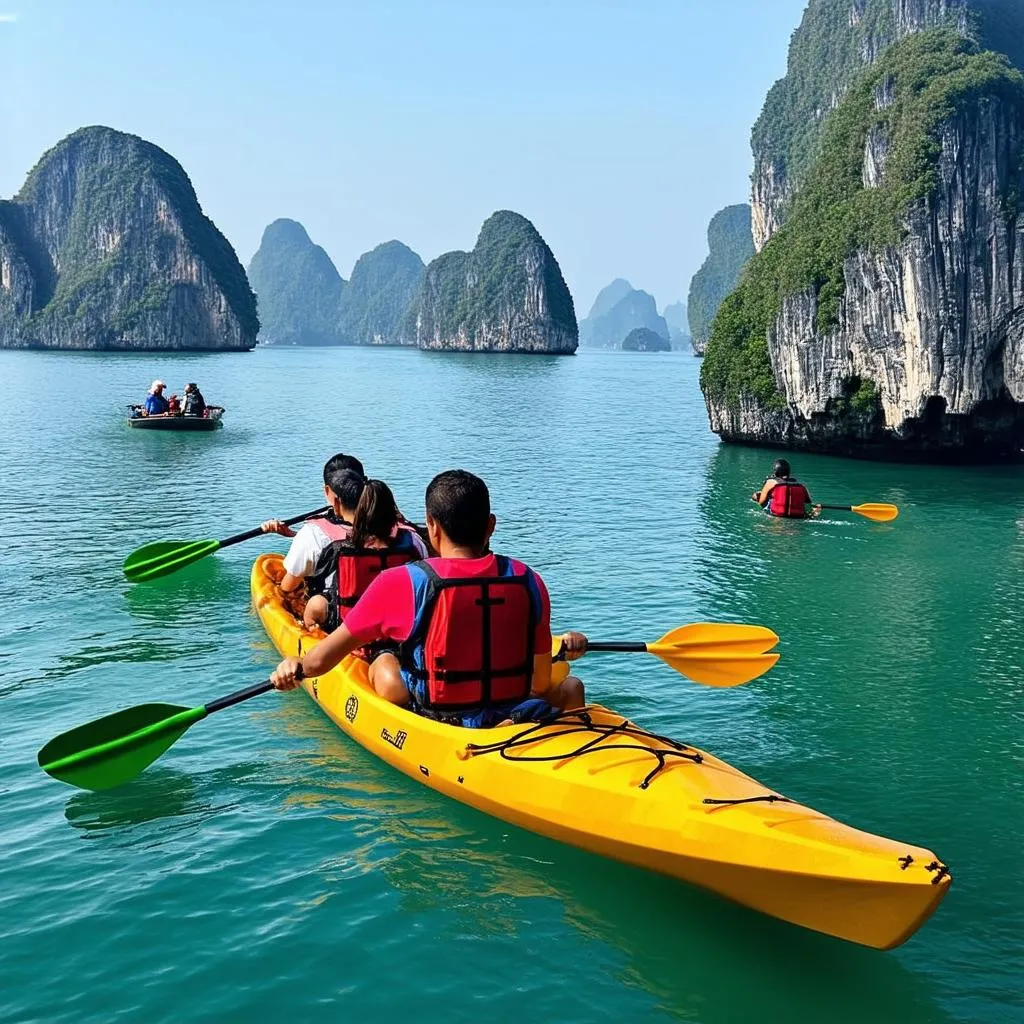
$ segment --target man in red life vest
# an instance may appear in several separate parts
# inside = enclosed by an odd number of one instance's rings
[[[768,478],[759,492],[754,492],[752,499],[773,516],[789,518],[806,518],[819,512],[821,506],[812,504],[811,496],[803,484],[792,478],[788,460],[780,459],[774,463],[772,477]]]
[[[426,491],[426,526],[436,557],[381,572],[334,632],[301,659],[285,658],[270,677],[276,688],[286,690],[296,687],[300,665],[304,676],[315,677],[328,671],[355,649],[382,639],[400,643],[400,654],[383,653],[370,665],[370,682],[383,698],[433,718],[469,727],[489,727],[507,721],[535,720],[556,709],[582,708],[585,696],[580,679],[570,676],[559,683],[552,682],[550,607],[546,587],[538,575],[521,562],[488,552],[495,523],[485,482],[468,472],[456,470],[438,474]],[[581,633],[566,633],[561,640],[569,661],[586,651],[587,638]]]

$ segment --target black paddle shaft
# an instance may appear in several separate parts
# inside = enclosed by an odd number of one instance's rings
[[[830,505],[824,504],[819,506],[820,508],[825,509],[831,510],[852,511],[854,507],[848,506]]]
[[[258,537],[264,532],[259,528],[252,530],[230,537],[220,542],[219,547],[222,548]],[[325,506],[316,510],[299,515],[284,521],[286,525],[291,526],[317,516],[324,515],[331,511],[330,506]]]
[[[647,648],[647,644],[640,642],[588,642],[586,649],[587,652],[646,652]]]
[[[274,689],[272,682],[268,679],[256,684],[239,690],[210,702],[204,706],[208,715],[260,695]],[[300,681],[303,677],[301,665],[297,672],[297,677]]]

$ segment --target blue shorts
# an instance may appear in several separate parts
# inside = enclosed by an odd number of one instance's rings
[[[542,722],[553,719],[560,710],[541,698],[529,698],[523,701],[513,701],[475,710],[463,710],[446,712],[425,708],[425,683],[421,680],[415,680],[403,670],[402,675],[411,699],[409,709],[429,719],[468,728],[491,728],[508,719],[517,724],[529,722]]]

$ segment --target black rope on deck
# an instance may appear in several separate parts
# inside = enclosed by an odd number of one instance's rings
[[[496,752],[504,759],[512,761],[537,762],[563,761],[598,751],[627,750],[647,754],[656,759],[657,763],[638,786],[646,790],[652,781],[667,765],[668,759],[674,757],[700,764],[703,760],[702,754],[690,752],[691,748],[677,741],[644,730],[623,719],[617,724],[595,723],[587,709],[562,712],[545,722],[533,724],[507,739],[488,744],[467,744],[465,750],[467,757]],[[590,738],[575,749],[563,753],[547,755],[525,753],[519,749],[543,739],[549,739],[575,734],[590,734]],[[642,743],[616,742],[607,744],[602,741],[612,738],[627,740],[632,737],[664,744],[667,749],[651,747]],[[560,727],[552,732],[552,726]]]
[[[708,805],[735,805],[746,804],[756,802],[766,802],[770,804],[778,802],[783,802],[794,803],[791,799],[783,796],[772,794],[766,794],[747,798],[723,799],[704,798],[702,802]]]

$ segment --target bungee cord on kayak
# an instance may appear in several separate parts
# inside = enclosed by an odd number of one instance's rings
[[[668,766],[668,758],[675,757],[701,765],[704,755],[677,741],[649,732],[624,719],[617,723],[599,723],[594,721],[587,708],[561,713],[545,722],[530,726],[521,732],[492,744],[467,744],[464,750],[466,758],[497,752],[502,759],[526,762],[544,762],[565,761],[599,751],[623,750],[634,751],[654,757],[658,763],[639,784],[639,789],[647,789],[656,776]],[[511,751],[539,743],[545,743],[578,733],[595,734],[573,750],[548,755],[521,753],[512,756]],[[603,744],[603,740],[622,736],[663,743],[664,747],[653,747],[640,742]]]

